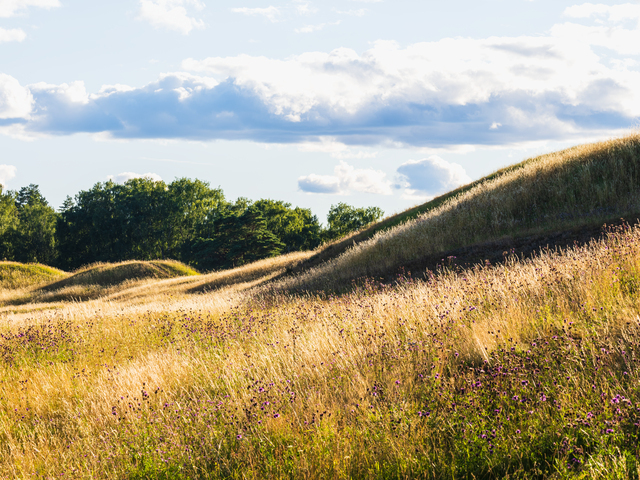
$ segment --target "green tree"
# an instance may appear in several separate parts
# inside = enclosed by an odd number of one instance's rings
[[[267,229],[266,222],[259,209],[250,205],[245,211],[238,215],[232,211],[228,211],[216,221],[216,234],[211,238],[200,238],[192,245],[192,256],[194,264],[201,270],[223,269],[232,268],[261,259],[275,256],[281,253],[284,245],[274,234]]]
[[[332,205],[327,217],[328,227],[325,234],[327,240],[332,240],[346,235],[382,218],[384,213],[379,207],[357,208],[341,202],[336,205]]]
[[[56,232],[57,214],[53,208],[49,206],[47,202],[40,192],[38,186],[32,184],[23,188],[17,193],[15,203],[17,214],[17,223],[13,226],[10,236],[13,260],[24,262],[38,262],[52,265],[56,260]]]
[[[120,185],[110,181],[96,184],[91,190],[79,192],[74,199],[67,199],[62,207],[61,220],[58,226],[61,264],[68,268],[72,268],[98,261],[112,262],[130,259],[148,260],[162,258],[172,258],[189,262],[192,242],[200,236],[206,238],[212,235],[213,221],[227,205],[221,189],[211,189],[207,183],[199,180],[177,179],[169,185],[146,178],[137,178]]]
[[[266,228],[276,236],[285,246],[284,250],[288,252],[315,249],[321,242],[321,227],[317,217],[312,214],[311,210],[298,207],[291,209],[291,204],[286,202],[267,199],[256,201],[253,206],[260,211],[266,223]]]
[[[12,235],[18,223],[18,210],[16,206],[16,196],[15,192],[9,191],[5,193],[0,184],[0,259],[13,259],[13,242]]]

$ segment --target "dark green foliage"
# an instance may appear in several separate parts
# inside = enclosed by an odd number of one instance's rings
[[[329,226],[326,235],[328,240],[332,240],[344,236],[349,233],[360,229],[371,223],[381,219],[384,213],[379,207],[359,208],[352,207],[342,202],[332,206],[327,217]]]
[[[40,192],[37,186],[33,184],[23,188],[17,193],[9,192],[1,195],[0,204],[0,247],[3,257],[21,262],[37,262],[51,264],[55,262],[56,256],[56,247],[55,228],[57,220],[57,215],[54,209],[50,207]]]
[[[192,250],[193,263],[200,269],[205,270],[232,268],[264,258],[271,257],[280,254],[285,246],[267,227],[267,223],[258,208],[254,206],[250,206],[239,215],[232,211],[227,213],[215,222],[216,232],[212,238],[200,238],[193,243]]]
[[[111,262],[133,259],[146,260],[171,258],[183,260],[184,243],[199,235],[209,235],[208,228],[225,202],[221,189],[211,189],[207,183],[198,180],[178,179],[168,185],[164,183],[144,178],[127,181],[123,186],[112,182],[98,183],[90,191],[82,191],[76,195],[75,200],[67,199],[64,205],[58,230],[60,241],[61,264],[70,269],[98,261]]]
[[[313,249],[320,245],[322,238],[322,230],[319,222],[317,216],[313,215],[310,209],[306,209],[298,207],[292,209],[290,203],[267,199],[262,199],[252,205],[261,212],[266,222],[267,229],[280,239],[285,246],[286,251],[300,251]]]
[[[116,262],[132,260],[176,259],[205,270],[229,268],[285,252],[315,249],[325,240],[336,238],[373,221],[383,215],[379,208],[358,209],[342,203],[333,207],[329,216],[329,230],[325,231],[310,210],[281,201],[266,199],[255,201],[240,196],[234,203],[227,202],[220,187],[213,189],[205,182],[183,178],[167,183],[146,178],[136,178],[119,185],[111,181],[95,184],[92,188],[65,199],[59,213],[49,206],[36,185],[30,185],[17,192],[0,193],[0,258],[24,262],[38,262],[56,265],[68,270],[97,262]]]
[[[18,221],[18,213],[15,201],[15,193],[10,191],[6,193],[2,192],[2,187],[0,184],[0,258],[5,259],[11,258],[12,254],[12,243],[11,234],[17,225]]]

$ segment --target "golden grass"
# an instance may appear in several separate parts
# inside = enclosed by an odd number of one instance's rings
[[[515,477],[569,475],[577,458],[584,478],[622,477],[636,465],[622,434],[600,448],[593,447],[611,426],[621,429],[627,425],[608,411],[615,397],[638,404],[640,326],[640,226],[623,227],[586,246],[544,252],[528,261],[510,257],[501,265],[433,273],[424,282],[407,278],[392,287],[369,280],[345,295],[286,294],[270,288],[268,283],[315,253],[306,252],[268,259],[230,271],[183,277],[65,285],[35,294],[36,288],[3,293],[0,314],[0,476],[7,478],[224,478],[494,478],[510,472]],[[474,241],[509,230],[534,231],[541,219],[556,227],[599,217],[602,202],[619,211],[634,207],[636,136],[540,157],[478,185],[421,218],[359,245],[332,263],[286,285],[339,284],[340,278],[392,267],[400,260],[451,246],[456,227],[463,241]],[[590,205],[577,196],[566,204],[566,177],[576,184],[589,182]],[[573,423],[596,411],[603,431],[582,425],[575,441]],[[497,431],[495,455],[479,437]],[[618,167],[619,182],[611,184],[601,169]],[[473,389],[495,380],[496,389],[484,397]],[[509,378],[500,370],[506,354],[513,356]],[[508,407],[512,425],[493,422]],[[531,397],[527,403],[507,403],[524,392]],[[477,417],[460,416],[465,401]],[[94,287],[98,297],[69,303],[69,298],[87,298]],[[536,358],[536,347],[552,344],[544,351]],[[427,421],[421,417],[426,408],[434,411]],[[614,189],[619,193],[617,203],[609,203]],[[489,229],[478,234],[469,224]],[[537,208],[521,210],[526,201]],[[17,295],[29,303],[16,304]],[[525,380],[536,388],[528,392]],[[545,391],[550,400],[538,400]]]
[[[280,288],[296,290],[338,288],[349,284],[351,280],[359,277],[385,275],[407,263],[454,249],[509,236],[520,236],[558,231],[581,225],[593,225],[609,220],[640,212],[640,132],[626,137],[592,144],[582,145],[527,160],[477,182],[469,189],[461,188],[459,193],[413,220],[386,231],[380,232],[368,240],[356,244],[340,256],[280,284]]]
[[[207,294],[161,297],[150,293],[146,304],[103,300],[67,305],[61,310],[26,314],[3,313],[0,329],[4,336],[4,362],[0,366],[0,441],[0,472],[7,477],[23,477],[41,470],[48,478],[64,472],[70,477],[119,478],[135,465],[125,442],[147,440],[162,448],[157,439],[193,430],[206,434],[206,424],[184,424],[173,433],[170,426],[204,402],[225,402],[226,413],[248,408],[255,400],[255,388],[247,388],[256,378],[262,386],[295,384],[295,403],[282,402],[280,394],[268,396],[284,421],[272,417],[264,421],[263,441],[285,435],[302,449],[304,422],[321,412],[332,412],[316,435],[328,442],[327,431],[342,428],[371,429],[376,418],[349,423],[355,404],[361,409],[379,408],[370,393],[373,384],[395,395],[407,411],[417,408],[411,392],[418,388],[416,369],[433,362],[431,373],[444,374],[457,363],[481,364],[502,345],[523,345],[563,328],[578,336],[604,338],[624,337],[640,312],[640,300],[629,292],[640,285],[640,228],[614,233],[607,240],[562,252],[551,252],[521,263],[514,258],[502,266],[478,268],[460,273],[443,272],[426,282],[411,281],[392,288],[371,284],[341,297],[248,296],[229,287]],[[338,455],[356,458],[375,447],[346,436],[329,459],[307,445],[300,455],[309,477],[321,476],[321,465]],[[215,442],[247,432],[236,426],[216,426]],[[35,344],[60,346],[46,355],[19,339],[30,328]],[[388,437],[389,448],[410,451],[412,436]],[[425,352],[419,365],[410,359],[410,345],[421,345]],[[334,464],[335,472],[348,471],[348,464]],[[141,402],[142,390],[152,395]]]
[[[18,262],[2,261],[0,264],[0,290],[8,289],[12,290],[25,288],[43,284],[66,277],[67,273],[55,268],[39,264],[23,264]]]

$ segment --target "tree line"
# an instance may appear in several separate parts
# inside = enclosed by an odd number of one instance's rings
[[[136,178],[119,185],[111,181],[95,184],[91,189],[81,191],[73,197],[67,197],[59,211],[50,206],[35,184],[16,191],[4,191],[0,185],[0,259],[24,262],[38,262],[68,270],[96,262],[116,262],[126,260],[176,259],[204,271],[231,268],[257,260],[293,251],[308,250],[347,234],[381,218],[384,212],[378,207],[358,208],[342,203],[332,205],[327,218],[327,227],[323,226],[310,209],[295,207],[283,201],[264,199],[253,201],[243,198],[228,202],[220,188],[211,188],[207,182],[183,178],[167,183],[146,178]]]

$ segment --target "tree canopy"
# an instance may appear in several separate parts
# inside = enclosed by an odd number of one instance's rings
[[[91,189],[80,191],[73,197],[68,196],[58,213],[49,205],[36,185],[30,185],[17,191],[5,191],[0,187],[0,256],[5,259],[26,262],[41,262],[68,270],[99,261],[110,262],[129,260],[176,259],[205,270],[230,268],[283,253],[313,249],[326,242],[358,229],[383,216],[378,207],[357,208],[341,203],[332,207],[328,217],[328,228],[324,228],[309,208],[294,207],[289,203],[271,199],[251,200],[241,197],[234,202],[227,201],[221,188],[213,188],[206,182],[184,178],[167,183],[146,178],[136,178],[120,184],[109,181],[95,184]]]

